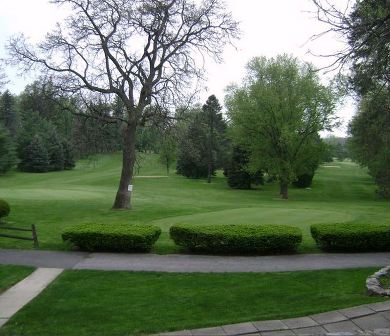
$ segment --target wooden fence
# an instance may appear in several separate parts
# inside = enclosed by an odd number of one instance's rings
[[[25,232],[31,232],[31,238],[29,237],[18,236],[10,234],[6,234],[0,233],[0,237],[10,238],[15,239],[26,240],[33,241],[34,247],[37,248],[39,247],[38,239],[35,225],[33,224],[32,224],[30,229],[19,228],[11,227],[0,226],[0,230],[20,231]]]

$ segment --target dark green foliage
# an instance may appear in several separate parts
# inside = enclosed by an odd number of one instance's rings
[[[0,218],[3,217],[5,217],[9,215],[11,208],[10,210],[10,205],[5,200],[1,199],[0,200]]]
[[[349,59],[352,60],[352,83],[357,91],[363,94],[370,90],[379,83],[385,84],[388,88],[390,84],[389,74],[390,70],[390,37],[388,33],[390,30],[390,2],[387,0],[363,0],[357,1],[349,17],[343,22],[348,32],[349,54]]]
[[[72,148],[69,143],[70,142],[64,141],[62,143],[63,154],[64,156],[64,161],[63,166],[65,170],[70,170],[74,168],[75,166],[75,162]]]
[[[50,128],[48,132],[45,137],[46,148],[48,152],[49,160],[49,171],[59,171],[64,170],[64,165],[65,157],[62,142],[55,128]]]
[[[50,165],[48,152],[40,136],[37,135],[32,138],[30,142],[28,140],[25,142],[19,145],[19,155],[20,161],[18,167],[21,171],[28,172],[42,173],[49,171]]]
[[[368,94],[364,97],[360,105],[359,111],[355,116],[350,124],[350,132],[352,136],[349,143],[349,146],[354,159],[362,165],[368,167],[370,173],[374,178],[378,186],[378,193],[381,197],[390,198],[390,100],[390,89],[383,89],[379,92]]]
[[[0,124],[0,174],[3,174],[10,170],[16,163],[17,158],[16,157],[16,153],[14,144],[12,139],[8,131]]]
[[[390,251],[390,225],[370,224],[362,224],[335,223],[331,224],[319,224],[311,226],[311,233],[319,248],[325,251],[333,251],[338,252],[342,251],[351,252],[357,252],[364,251],[368,252],[381,251]]]
[[[228,184],[231,188],[238,189],[251,189],[252,183],[263,184],[263,175],[261,171],[258,171],[254,173],[249,170],[249,158],[250,154],[245,150],[239,147],[235,146],[233,149],[231,159],[226,168],[225,169],[225,175],[228,179]]]
[[[170,229],[170,235],[176,244],[192,251],[197,251],[209,253],[227,253],[250,254],[289,253],[295,252],[302,239],[302,233],[299,228],[280,225],[246,225],[242,224],[222,225],[186,225],[173,225]]]
[[[297,177],[297,178],[293,183],[294,186],[300,188],[307,188],[311,186],[314,175],[314,173],[307,173]]]
[[[62,234],[62,239],[65,241],[69,241],[83,250],[92,251],[106,251],[129,252],[145,252],[150,251],[153,245],[157,240],[161,233],[161,229],[158,227],[149,225],[121,224],[110,225],[108,224],[80,224],[67,228]]]
[[[0,96],[0,123],[1,121],[7,130],[8,130],[12,137],[15,137],[18,129],[19,123],[19,119],[18,114],[16,108],[16,100],[14,96],[7,90]]]
[[[177,162],[177,173],[190,178],[204,178],[208,176],[208,162],[206,154],[207,152],[207,136],[206,129],[203,123],[201,114],[197,114],[190,123],[184,135],[181,139],[179,143]]]
[[[179,140],[177,158],[177,173],[190,178],[206,178],[210,181],[211,176],[215,175],[215,170],[224,167],[227,150],[229,144],[226,138],[226,123],[223,118],[218,100],[213,94],[208,99],[205,105],[200,109],[194,109],[191,114],[186,116],[188,121],[183,132]]]

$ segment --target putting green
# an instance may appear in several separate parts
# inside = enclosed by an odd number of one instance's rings
[[[171,225],[180,223],[197,224],[199,225],[212,223],[215,224],[282,224],[305,227],[315,223],[328,223],[345,222],[353,220],[354,216],[349,213],[339,211],[327,210],[305,209],[290,209],[274,207],[258,207],[254,208],[244,208],[202,213],[185,216],[181,216],[166,218],[154,221],[152,223],[161,227],[164,231],[168,231]]]

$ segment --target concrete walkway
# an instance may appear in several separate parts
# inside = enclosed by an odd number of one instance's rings
[[[136,254],[91,253],[30,250],[14,250],[0,249],[0,264],[26,265],[38,267],[72,269],[141,271],[176,272],[271,272],[291,271],[358,268],[365,267],[382,267],[390,264],[390,253],[322,254],[303,254],[280,256],[268,256],[246,257],[194,255],[170,255]]]
[[[342,336],[363,335],[390,335],[390,301],[385,302],[370,304],[360,306],[336,311],[323,313],[299,318],[281,320],[263,321],[226,325],[219,327],[188,330],[159,334],[159,336],[236,336],[241,335],[264,336],[270,336],[277,335],[281,336],[306,335],[338,335]]]
[[[6,323],[13,315],[29,302],[43,291],[63,270],[59,269],[38,268],[30,275],[0,295],[0,327]]]

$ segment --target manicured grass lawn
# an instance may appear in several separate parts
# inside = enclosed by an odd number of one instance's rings
[[[295,317],[384,300],[383,298],[365,296],[365,278],[374,272],[374,269],[346,270],[248,274],[173,274],[85,271],[66,271],[37,298],[16,314],[0,331],[0,335],[35,335],[40,336],[65,335],[93,336],[102,335],[132,335],[190,328],[206,327],[253,320],[263,320]]]
[[[30,267],[19,266],[9,265],[0,265],[0,294],[18,282],[22,280],[34,271],[34,268]]]
[[[7,221],[12,225],[23,227],[36,223],[41,249],[69,249],[62,241],[60,235],[65,227],[78,223],[150,223],[159,225],[163,232],[155,248],[155,253],[170,253],[179,251],[168,237],[169,227],[175,223],[193,223],[200,224],[237,223],[280,224],[297,226],[303,230],[304,238],[300,252],[318,252],[309,230],[311,224],[328,222],[332,223],[345,222],[390,223],[390,202],[375,200],[375,186],[365,170],[350,162],[333,162],[319,169],[311,190],[290,188],[290,198],[287,202],[279,199],[277,184],[269,184],[250,191],[230,189],[222,175],[215,177],[210,185],[203,180],[191,180],[173,174],[165,178],[166,171],[158,162],[155,154],[144,155],[140,162],[141,167],[134,182],[134,211],[114,211],[110,209],[116,192],[120,171],[120,154],[99,156],[96,161],[79,161],[76,170],[41,174],[31,174],[15,172],[0,177],[0,198],[8,199],[13,209]],[[31,242],[0,238],[0,248],[32,248]]]

